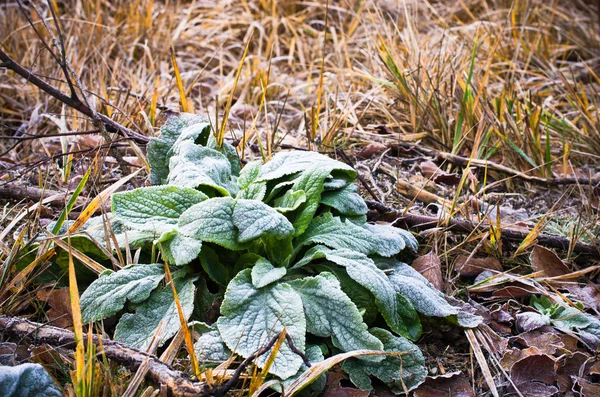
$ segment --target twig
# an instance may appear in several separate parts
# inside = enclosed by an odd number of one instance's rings
[[[570,185],[574,184],[600,186],[600,178],[576,177],[554,178],[545,178],[529,175],[506,166],[486,160],[476,159],[471,159],[445,152],[414,145],[401,143],[389,145],[393,153],[410,153],[412,152],[431,157],[439,161],[447,161],[453,164],[461,166],[471,166],[479,168],[484,168],[495,171],[534,183],[548,185]]]
[[[149,138],[141,134],[137,133],[102,114],[96,112],[76,97],[74,98],[64,93],[55,87],[49,84],[30,71],[25,68],[11,58],[10,56],[0,49],[0,66],[13,71],[43,91],[57,99],[66,105],[93,119],[98,118],[106,128],[107,131],[113,133],[121,133],[123,136],[128,137],[140,144],[148,144]]]
[[[395,227],[402,225],[407,228],[419,230],[426,230],[444,227],[454,232],[464,234],[469,234],[475,231],[483,233],[489,232],[490,228],[489,224],[484,223],[477,225],[469,221],[452,218],[445,222],[439,218],[416,214],[409,213],[403,214],[383,205],[379,203],[367,200],[368,207],[375,211],[370,211],[369,218],[371,221],[378,220],[384,220],[388,222],[393,222]],[[566,237],[544,233],[540,233],[536,238],[539,245],[547,247],[568,250],[572,243],[570,239]],[[600,258],[600,247],[579,241],[573,245],[573,252],[588,255],[595,258]],[[529,235],[530,230],[524,230],[509,228],[502,228],[502,238],[510,241],[521,242]]]
[[[103,352],[99,350],[98,354],[103,354],[108,358],[124,366],[133,371],[137,370],[147,359],[148,369],[147,378],[158,384],[165,385],[171,394],[179,396],[204,396],[204,383],[192,381],[187,374],[173,369],[168,365],[162,362],[155,356],[138,350],[108,339],[102,339]],[[63,329],[32,322],[21,318],[0,316],[0,334],[15,338],[28,340],[35,344],[44,344],[69,348],[75,346],[75,340],[74,333]],[[99,341],[97,336],[93,336],[93,343],[100,349]]]
[[[20,185],[13,182],[5,185],[0,185],[0,200],[14,200],[19,201],[23,200],[40,201],[48,197],[57,196],[56,201],[61,201],[63,205],[65,198],[59,198],[62,193],[66,198],[66,193],[52,190],[37,188],[38,187]]]

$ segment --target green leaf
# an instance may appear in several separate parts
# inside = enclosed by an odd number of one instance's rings
[[[306,202],[307,198],[306,193],[302,190],[288,190],[284,195],[279,198],[275,199],[274,203],[274,207],[277,211],[281,213],[285,213],[293,211],[297,209],[301,205]]]
[[[84,291],[80,300],[83,324],[86,324],[91,322],[98,321],[111,316],[123,309],[127,300],[133,303],[139,303],[146,300],[164,277],[164,267],[160,264],[151,264],[147,265],[136,265],[130,266],[116,272],[106,271]]]
[[[288,266],[289,262],[293,253],[292,236],[279,240],[271,236],[267,236],[263,238],[268,258],[273,263],[282,266]]]
[[[247,188],[254,182],[255,182],[259,175],[263,164],[259,161],[253,161],[247,163],[242,169],[240,173],[237,181],[238,187],[242,190]]]
[[[27,363],[12,367],[6,366],[0,366],[0,395],[7,397],[31,397],[35,396],[54,397],[60,397],[63,395],[54,381],[42,365]]]
[[[219,257],[215,251],[211,248],[207,246],[203,246],[199,259],[204,270],[212,280],[223,287],[226,287],[230,280],[230,276],[227,267],[221,263]]]
[[[236,200],[228,197],[207,200],[192,207],[182,214],[179,220],[179,227],[182,234],[204,241],[215,243],[232,250],[240,250],[246,248],[248,243],[264,235],[269,235],[277,239],[283,239],[293,234],[293,227],[286,218],[264,203],[254,200]]]
[[[262,201],[265,196],[267,191],[267,187],[266,183],[262,182],[260,183],[251,183],[248,187],[241,190],[237,193],[236,198],[241,199],[255,200]]]
[[[588,315],[575,308],[571,307],[560,306],[565,308],[557,315],[551,317],[551,323],[557,328],[564,331],[568,331],[587,328],[592,322],[591,317]]]
[[[323,190],[323,184],[326,178],[332,172],[332,166],[314,164],[314,165],[306,169],[295,181],[292,190],[305,192],[306,198],[306,202],[299,207],[298,211],[295,215],[292,223],[295,229],[295,236],[301,235],[307,228],[310,224],[318,208]]]
[[[310,168],[315,167],[328,168],[342,172],[352,178],[356,178],[356,171],[351,167],[341,162],[332,159],[324,155],[315,152],[307,151],[292,151],[290,152],[281,152],[275,155],[271,161],[263,165],[258,181],[269,181],[278,179],[288,175],[298,173]]]
[[[227,142],[223,142],[221,146],[219,146],[215,139],[214,135],[211,135],[206,146],[210,148],[218,151],[222,153],[228,160],[230,164],[231,168],[232,175],[236,177],[240,175],[241,169],[241,164],[240,159],[236,150],[234,146]]]
[[[313,397],[320,396],[326,385],[327,375],[324,373],[304,388],[301,391],[298,395],[304,397]],[[324,357],[323,352],[320,346],[312,345],[311,346],[307,346],[305,355],[310,363],[313,365],[323,361]],[[306,371],[310,369],[303,363],[297,373],[291,377],[281,381],[285,390],[287,391],[292,383],[302,375]],[[281,388],[278,384],[272,387],[275,391],[281,392]]]
[[[341,289],[339,282],[333,274],[324,272],[317,276],[294,280],[289,283],[301,296],[305,314],[308,332],[319,337],[331,337],[337,347],[346,352],[362,349],[380,350],[384,347],[377,338],[370,335],[360,313],[355,305]]]
[[[162,334],[158,335],[160,341],[159,346],[178,332],[181,325],[171,286],[167,285],[152,292],[149,298],[137,306],[134,314],[127,313],[122,316],[116,328],[114,339],[136,349],[146,350],[158,328],[161,321],[165,324]],[[195,278],[186,277],[173,280],[186,321],[188,320],[193,310],[195,288],[194,284]]]
[[[147,153],[148,161],[151,167],[150,180],[153,185],[166,184],[169,172],[169,160],[172,154],[172,147],[185,128],[190,127],[199,131],[198,135],[202,137],[199,141],[203,144],[202,140],[206,141],[210,132],[210,125],[204,118],[188,113],[183,113],[179,115],[169,117],[161,129],[159,138],[151,139],[147,147]]]
[[[170,159],[168,180],[166,181],[171,185],[200,189],[205,191],[210,195],[214,191],[219,195],[226,196],[235,195],[238,190],[237,184],[233,182],[233,176],[230,162],[228,158],[219,151],[198,145],[188,141],[185,141],[174,148],[174,154]]]
[[[351,184],[341,189],[324,192],[321,198],[321,203],[333,208],[343,215],[352,216],[364,215],[368,212],[368,208],[365,202],[358,193],[358,189],[355,184]]]
[[[193,189],[167,185],[134,189],[126,192],[116,193],[112,196],[113,210],[115,217],[123,222],[127,227],[139,230],[154,230],[160,233],[171,231],[177,223],[179,216],[190,207],[207,199],[206,195]]]
[[[366,224],[364,227],[373,233],[377,246],[373,253],[386,257],[390,257],[407,247],[414,252],[418,252],[418,243],[414,236],[405,230],[394,227],[390,225],[374,224]]]
[[[387,274],[395,289],[413,304],[417,312],[421,313],[427,316],[447,318],[455,323],[464,327],[471,328],[475,327],[482,321],[481,317],[462,313],[460,309],[449,304],[444,298],[443,294],[436,289],[421,275],[413,268],[405,264],[395,260],[376,258],[376,262],[382,263],[378,267],[387,267],[391,272]]]
[[[288,333],[291,337],[297,349],[304,353],[305,345],[306,321],[300,296],[291,286],[285,283],[276,283],[257,290],[251,283],[251,270],[247,269],[240,272],[229,284],[221,308],[221,316],[217,322],[217,327],[228,348],[246,358],[258,350],[286,327]],[[296,374],[302,364],[302,360],[298,355],[291,351],[288,345],[284,343],[277,354],[270,372],[280,378],[285,379]],[[270,353],[268,352],[256,360],[257,364],[262,367]]]
[[[424,357],[419,348],[407,339],[399,336],[395,336],[385,329],[375,328],[370,330],[371,334],[378,338],[383,343],[385,351],[392,352],[405,352],[406,354],[395,356],[389,356],[379,363],[374,363],[354,358],[349,359],[342,363],[342,367],[349,375],[352,382],[361,390],[372,390],[370,376],[374,376],[378,378],[386,384],[396,393],[400,393],[404,392],[403,385],[409,391],[414,389],[424,381],[427,374]]]
[[[163,234],[158,241],[162,250],[163,256],[170,265],[182,266],[187,264],[197,258],[201,251],[202,247],[202,242],[192,238],[182,235],[176,230]]]
[[[372,260],[365,255],[351,250],[335,250],[322,246],[316,246],[309,250],[300,263],[306,263],[307,259],[313,260],[323,258],[339,266],[344,267],[349,277],[372,293],[375,298],[375,302],[380,312],[392,330],[411,339],[417,339],[421,333],[421,326],[419,318],[412,304],[397,293],[392,284],[384,272],[377,267]]]
[[[365,288],[351,278],[347,273],[345,269],[337,266],[326,265],[315,267],[320,271],[330,271],[336,276],[340,283],[343,292],[348,296],[361,312],[363,317],[363,321],[368,325],[374,321],[379,311],[375,302],[374,296]]]
[[[260,258],[257,262],[253,267],[251,271],[251,277],[253,286],[258,289],[262,288],[272,283],[277,281],[286,275],[286,268],[282,267],[274,267],[268,260],[264,258]]]
[[[194,351],[199,362],[204,363],[207,361],[218,362],[226,361],[231,356],[231,352],[225,345],[215,325],[211,326],[204,323],[195,322],[191,324],[194,332],[198,334],[198,338],[194,345]]]
[[[349,249],[367,255],[375,254],[387,257],[395,255],[403,249],[406,243],[403,235],[396,232],[395,228],[380,228],[381,225],[365,225],[365,227],[359,226],[347,220],[343,222],[339,217],[335,217],[330,213],[326,213],[313,219],[311,223],[304,233],[295,240],[296,253],[304,246],[312,244],[322,244],[334,249]]]

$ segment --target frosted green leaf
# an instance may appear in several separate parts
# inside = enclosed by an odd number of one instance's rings
[[[293,151],[289,152],[281,152],[275,155],[271,161],[263,165],[258,181],[266,181],[275,180],[285,176],[294,174],[305,170],[314,166],[331,169],[343,172],[352,178],[356,178],[356,171],[351,167],[341,162],[332,159],[324,155],[310,151]]]
[[[375,266],[374,262],[365,255],[351,250],[336,250],[321,246],[316,246],[308,251],[300,263],[305,264],[307,260],[323,258],[339,266],[344,267],[349,277],[373,294],[377,307],[388,325],[393,331],[416,340],[421,335],[421,327],[419,318],[410,301],[405,300],[396,290],[384,272]]]
[[[238,189],[237,184],[233,183],[231,165],[227,157],[218,151],[213,149],[197,145],[191,142],[185,141],[178,146],[174,148],[174,155],[170,158],[168,184],[184,187],[197,188],[210,193],[212,189],[222,196],[236,195]]]
[[[204,363],[208,361],[213,362],[222,362],[227,360],[231,356],[231,352],[225,345],[215,325],[211,326],[204,323],[195,322],[191,324],[194,332],[198,334],[198,338],[194,345],[194,350],[197,358],[200,363]]]
[[[275,198],[285,189],[294,185],[295,181],[293,179],[291,180],[287,180],[279,183],[274,186],[268,194],[266,199],[264,199],[264,202],[268,203],[270,202]],[[261,183],[265,183],[267,182],[263,182]]]
[[[159,346],[178,332],[181,325],[171,286],[167,285],[152,292],[149,298],[137,306],[134,314],[127,313],[122,316],[116,328],[114,339],[131,347],[143,350],[147,349],[162,320],[165,324],[163,331],[159,336],[160,340]],[[193,311],[194,300],[195,278],[177,278],[174,283],[186,322]]]
[[[214,198],[203,202],[193,206],[183,213],[179,219],[179,228],[181,233],[188,236],[204,242],[212,242],[220,245],[232,250],[239,250],[245,247],[237,242],[237,231],[233,221],[233,215],[235,203],[234,199],[227,197],[225,198]]]
[[[296,252],[303,246],[314,244],[323,244],[331,248],[344,249],[350,249],[362,253],[369,254],[373,251],[374,241],[372,233],[367,230],[348,221],[343,221],[338,217],[334,217],[331,213],[327,213],[318,217],[314,218],[309,226],[303,234],[297,238],[295,242]]]
[[[320,337],[332,337],[337,347],[346,352],[362,349],[380,350],[384,347],[377,338],[370,335],[360,313],[355,305],[341,289],[339,282],[332,273],[324,272],[315,277],[308,277],[288,282],[301,296],[307,323],[307,332]]]
[[[324,373],[300,391],[298,396],[303,397],[315,397],[320,396],[326,385],[327,378],[326,373]],[[307,347],[305,355],[310,363],[313,365],[325,360],[323,352],[319,346],[312,345]],[[300,377],[303,373],[309,369],[303,362],[303,364],[294,376],[281,381],[285,390],[287,390],[294,381]],[[281,386],[278,383],[271,388],[276,391],[281,392]]]
[[[430,285],[430,283],[408,265],[394,260],[386,260],[387,269],[393,270],[388,275],[390,281],[396,290],[411,302],[417,311],[427,316],[447,318],[453,322],[464,327],[471,328],[475,327],[482,321],[482,317],[462,313],[460,309],[449,304],[444,298],[443,294]],[[377,263],[382,260],[376,258]]]
[[[229,284],[221,308],[221,316],[217,322],[217,327],[226,345],[236,353],[246,357],[254,353],[267,343],[285,327],[292,339],[296,348],[304,353],[305,347],[306,321],[300,296],[291,286],[285,283],[274,283],[258,290],[251,283],[251,270],[247,269],[240,272]],[[291,350],[285,342],[277,354],[270,372],[280,378],[285,379],[296,374],[302,364],[302,359]],[[257,364],[262,367],[270,353],[268,352],[257,359]]]
[[[386,384],[396,393],[400,393],[404,392],[404,385],[409,391],[414,389],[424,381],[427,374],[424,357],[418,347],[408,340],[402,337],[393,335],[389,331],[378,328],[374,328],[369,331],[383,343],[385,351],[392,352],[408,352],[398,356],[388,356],[382,362],[374,363],[354,358],[349,359],[342,363],[342,367],[349,375],[352,382],[361,390],[372,390],[370,376],[374,376],[378,378]]]
[[[358,189],[355,184],[351,184],[341,189],[324,192],[321,198],[321,203],[333,208],[343,215],[352,216],[364,215],[368,212],[368,208],[361,196],[357,193]]]
[[[253,267],[251,271],[251,277],[253,286],[258,289],[266,286],[280,279],[285,276],[287,272],[285,267],[274,267],[266,258],[260,258]]]
[[[265,196],[267,191],[267,187],[266,183],[260,182],[262,183],[252,183],[247,187],[241,190],[237,193],[236,198],[241,199],[245,199],[262,201]]]
[[[336,276],[340,283],[343,292],[348,296],[361,312],[363,317],[364,322],[368,325],[374,321],[378,314],[378,309],[373,295],[365,288],[351,278],[347,273],[345,269],[335,265],[326,264],[317,266],[318,271],[330,271]]]
[[[557,328],[564,331],[568,331],[586,328],[592,323],[591,316],[587,314],[583,313],[579,310],[573,307],[566,307],[562,306],[561,308],[565,308],[559,313],[551,317],[551,323]]]
[[[115,217],[123,222],[127,227],[140,230],[154,230],[160,233],[172,230],[177,223],[179,216],[191,206],[207,199],[206,195],[193,189],[166,185],[141,188],[125,192],[115,193],[112,197],[112,204]]]
[[[188,113],[182,113],[179,115],[169,117],[160,130],[160,137],[151,139],[147,146],[147,153],[148,161],[151,167],[150,179],[153,185],[166,184],[169,172],[169,160],[172,154],[172,146],[186,127],[194,125],[194,127],[202,131],[203,135],[207,137],[210,131],[210,126],[204,118]]]
[[[162,253],[167,262],[172,265],[181,266],[185,265],[197,258],[202,248],[202,242],[198,240],[183,235],[175,230],[162,235],[158,241],[162,250]]]
[[[160,238],[162,234],[157,231],[151,230],[127,230],[123,232],[115,235],[118,247],[122,249],[128,246],[133,249],[141,248],[152,244],[156,239]],[[111,246],[115,245],[111,241]]]
[[[290,236],[294,233],[294,228],[287,219],[272,208],[261,202],[256,200],[238,200],[233,214],[233,221],[239,232],[238,237],[238,241],[242,243],[251,241],[265,234],[275,237],[277,239],[283,239]]]
[[[417,240],[410,232],[390,225],[374,224],[375,225],[368,224],[364,226],[376,235],[380,245],[377,253],[382,256],[388,257],[395,254],[384,254],[397,251],[396,253],[407,247],[413,252],[417,252],[419,246]]]
[[[150,264],[148,265],[136,265],[130,266],[116,272],[107,271],[101,274],[99,278],[88,287],[81,296],[80,301],[83,323],[86,324],[91,322],[98,321],[111,316],[123,309],[127,300],[133,303],[139,303],[146,300],[164,277],[164,267],[160,264]]]
[[[192,207],[182,214],[179,220],[179,227],[182,234],[195,238],[201,241],[213,242],[231,250],[240,250],[246,248],[245,244],[264,235],[268,235],[278,239],[283,239],[293,234],[293,227],[285,217],[263,203],[255,200],[237,200],[227,197],[207,200]]]
[[[210,136],[206,145],[207,147],[218,151],[222,153],[228,160],[230,164],[231,168],[232,175],[236,177],[240,175],[241,169],[241,163],[237,152],[234,146],[227,142],[222,143],[221,147],[218,146],[216,139],[214,135],[210,135]]]
[[[253,161],[246,164],[242,169],[239,175],[237,182],[238,186],[240,190],[248,188],[253,182],[255,182],[259,175],[261,170],[262,164],[260,161]]]
[[[221,263],[219,257],[215,251],[211,248],[207,246],[204,246],[201,252],[199,257],[202,267],[211,279],[223,287],[226,287],[230,279],[229,273],[227,267]]]
[[[406,242],[404,236],[396,231],[401,230],[392,226],[377,224],[373,225],[367,224],[363,227],[373,233],[374,239],[376,246],[373,253],[386,257],[392,256],[403,250],[406,246]],[[414,237],[410,236],[413,240]]]
[[[284,195],[274,201],[274,206],[277,211],[281,213],[285,213],[293,211],[297,209],[301,205],[306,202],[307,198],[306,193],[302,190],[288,190]]]
[[[292,190],[305,192],[306,198],[306,202],[299,206],[298,210],[293,218],[292,223],[295,229],[295,236],[301,235],[307,228],[311,222],[318,208],[323,190],[323,185],[325,178],[329,175],[332,170],[332,166],[328,165],[321,165],[316,164],[306,169],[295,181]]]
[[[326,191],[331,190],[336,190],[341,189],[347,186],[354,178],[349,178],[348,176],[345,178],[335,178],[331,176],[329,177],[328,177],[324,183],[324,188]]]
[[[36,396],[53,397],[60,397],[63,395],[60,389],[42,365],[38,364],[27,363],[12,367],[6,366],[0,366],[0,395],[7,397],[32,397]]]

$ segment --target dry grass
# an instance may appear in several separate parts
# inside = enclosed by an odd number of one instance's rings
[[[208,116],[218,130],[221,125],[228,139],[239,140],[242,156],[256,155],[256,144],[267,157],[280,143],[326,151],[341,147],[353,149],[368,143],[414,142],[475,159],[489,159],[535,176],[590,176],[600,162],[600,117],[597,104],[600,82],[600,30],[596,3],[582,0],[473,0],[449,1],[391,0],[287,1],[268,0],[178,1],[169,0],[95,1],[55,1],[66,41],[67,55],[98,110],[138,132],[153,137],[164,118],[165,109],[180,110],[182,102],[170,51],[173,46],[188,110]],[[53,136],[40,139],[5,139],[12,136],[28,137],[94,129],[91,122],[6,70],[0,68],[0,183],[16,180],[51,189],[75,188],[104,140],[100,134]],[[27,22],[16,1],[0,4],[0,47],[20,63],[67,93],[63,75]],[[116,141],[100,151],[105,161],[92,170],[92,184],[84,193],[89,198],[145,163],[131,143]],[[32,236],[38,224],[54,215],[40,211],[25,218]],[[21,207],[5,204],[0,223],[6,226]],[[586,190],[580,187],[570,192],[585,200]],[[2,242],[3,259],[10,255],[10,245]],[[591,206],[587,205],[587,219],[598,219]],[[47,5],[36,1],[46,17],[51,18]],[[32,10],[26,7],[35,25],[42,27]],[[455,250],[437,242],[442,252]],[[132,167],[123,166],[120,156]]]

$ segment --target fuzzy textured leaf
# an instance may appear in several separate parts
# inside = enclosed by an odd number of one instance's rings
[[[151,264],[147,265],[136,265],[130,266],[116,272],[109,271],[105,272],[85,290],[80,299],[82,318],[84,324],[104,319],[113,315],[123,309],[127,300],[133,303],[139,303],[146,300],[164,277],[164,267],[160,264]]]
[[[206,195],[193,189],[167,185],[134,189],[126,192],[115,193],[112,198],[113,211],[116,218],[122,221],[127,227],[140,230],[155,230],[160,233],[172,230],[177,223],[179,216],[190,207],[207,199]]]
[[[142,350],[146,350],[158,328],[161,321],[165,323],[162,334],[158,336],[160,340],[159,346],[178,332],[181,325],[171,286],[167,285],[152,292],[149,298],[137,306],[135,313],[128,313],[123,315],[116,328],[115,339],[132,347]],[[193,310],[195,288],[194,284],[195,278],[186,277],[174,280],[177,293],[186,321],[190,316]]]
[[[341,162],[332,159],[319,153],[308,151],[292,151],[290,152],[281,152],[275,155],[271,161],[263,165],[258,181],[269,181],[274,180],[303,171],[314,166],[340,171],[352,178],[356,178],[356,171],[351,167]]]
[[[285,283],[276,283],[257,290],[251,283],[251,269],[247,269],[240,272],[229,284],[221,308],[221,316],[217,322],[217,327],[226,345],[236,353],[246,358],[258,350],[285,327],[292,339],[296,348],[304,353],[305,345],[306,321],[300,296],[291,286]],[[284,343],[277,354],[270,372],[280,378],[285,379],[296,374],[302,364],[302,359],[290,350],[289,346]],[[262,367],[270,353],[266,353],[257,360],[257,364]]]
[[[35,396],[54,397],[61,397],[62,394],[59,388],[43,366],[39,364],[26,363],[12,367],[4,366],[0,366],[0,395],[7,397],[31,397]]]
[[[363,215],[368,212],[368,208],[361,196],[357,193],[358,189],[354,183],[337,190],[329,191],[323,193],[321,199],[321,203],[333,208],[343,215],[352,216]]]
[[[332,273],[324,272],[317,276],[294,280],[289,283],[301,296],[307,323],[307,332],[320,337],[331,337],[337,347],[346,352],[362,349],[380,350],[384,347],[379,340],[367,332],[367,326],[363,321],[362,317],[356,306],[341,289],[339,281]]]
[[[388,385],[394,392],[399,393],[404,392],[403,385],[410,391],[415,388],[423,382],[427,374],[424,357],[419,348],[407,339],[399,336],[395,336],[386,330],[378,328],[374,328],[370,330],[371,334],[377,337],[383,343],[385,351],[392,352],[404,352],[405,354],[398,356],[392,356],[386,357],[381,363],[374,363],[352,358],[342,363],[342,367],[349,375],[352,382],[361,390],[372,390],[370,376],[375,376]]]
[[[252,268],[251,273],[252,283],[254,287],[258,289],[266,286],[280,279],[285,276],[287,272],[285,267],[274,267],[268,260],[264,258],[260,258],[257,262]]]

